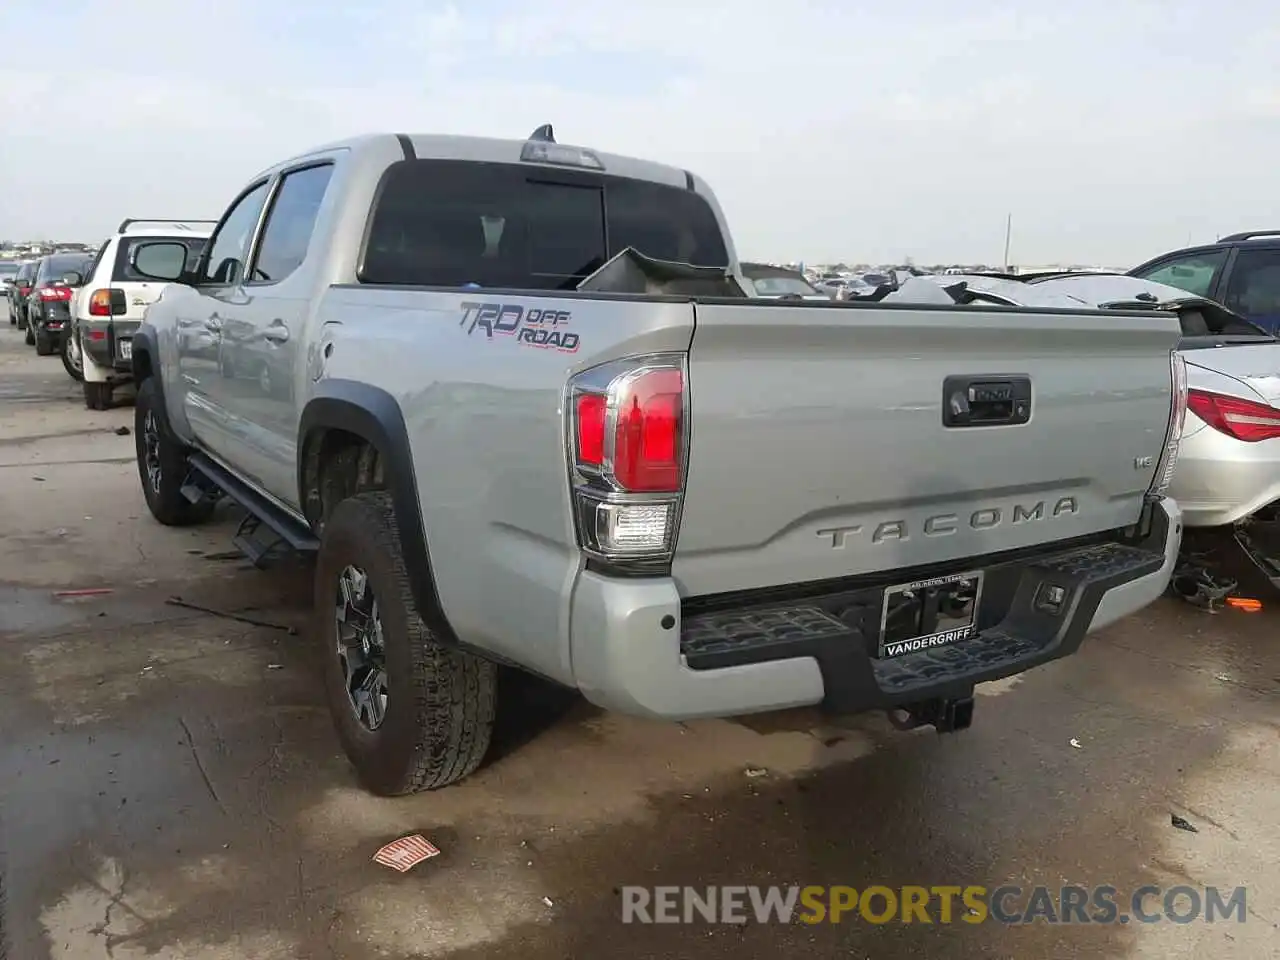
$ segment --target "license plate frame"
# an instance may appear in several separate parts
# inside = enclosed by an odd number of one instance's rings
[[[132,354],[132,345],[131,338],[125,338],[118,341],[118,356],[121,361],[131,362]]]
[[[882,597],[880,627],[877,639],[876,656],[880,659],[892,659],[929,649],[953,645],[970,639],[977,634],[976,622],[981,605],[985,575],[983,570],[970,570],[964,572],[902,583],[886,588]],[[889,638],[890,618],[895,616],[900,620],[914,616],[914,629],[909,625],[905,634]],[[968,613],[957,614],[942,608],[955,605],[957,598],[963,599],[967,590],[973,595],[964,603]],[[894,632],[900,634],[902,623],[894,624]]]

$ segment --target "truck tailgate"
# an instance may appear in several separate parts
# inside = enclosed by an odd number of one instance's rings
[[[1179,322],[1171,314],[826,305],[699,303],[689,361],[691,436],[686,491],[672,571],[684,595],[691,596],[886,571],[1028,547],[1129,525],[1138,518],[1164,445],[1172,399],[1170,355],[1179,338]],[[974,377],[980,400],[1003,402],[1005,384],[1029,388],[1028,420],[1018,424],[944,426],[944,400]]]

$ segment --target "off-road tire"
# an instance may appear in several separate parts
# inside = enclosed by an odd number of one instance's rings
[[[53,355],[55,351],[52,338],[47,335],[36,334],[34,343],[37,355],[42,356],[49,356]]]
[[[113,385],[105,382],[91,382],[81,380],[86,409],[93,410],[106,410],[111,408],[113,404]]]
[[[74,331],[69,331],[64,335],[60,356],[65,370],[72,379],[78,382],[83,382],[84,378],[83,368],[84,358],[83,350],[81,353],[81,366],[78,370],[71,360],[70,355],[73,339],[76,335]]]
[[[340,502],[324,526],[316,567],[315,594],[315,627],[322,646],[325,693],[339,739],[361,782],[376,795],[395,796],[440,788],[467,777],[480,765],[489,747],[494,720],[497,686],[497,665],[437,639],[426,625],[413,598],[390,496],[384,492],[366,492]],[[337,647],[335,613],[340,577],[348,565],[362,569],[377,600],[386,652],[387,712],[379,728],[371,731],[361,724],[351,707]]]
[[[189,449],[175,437],[169,424],[154,378],[150,376],[138,386],[135,407],[135,446],[140,482],[149,510],[155,519],[166,526],[188,526],[198,524],[208,519],[214,511],[214,503],[206,499],[194,504],[184,496],[181,489],[189,470],[188,459]],[[158,437],[159,484],[153,485],[147,466],[148,417],[153,417]],[[86,388],[98,385],[85,383]]]

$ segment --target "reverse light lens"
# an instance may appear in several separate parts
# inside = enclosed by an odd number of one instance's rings
[[[649,503],[623,503],[600,501],[585,498],[580,502],[584,514],[582,528],[587,534],[587,547],[597,553],[614,558],[646,557],[662,553],[669,548],[673,507],[669,502]]]
[[[1265,404],[1200,390],[1190,390],[1188,397],[1188,408],[1210,427],[1243,442],[1257,442],[1280,437],[1280,410]]]

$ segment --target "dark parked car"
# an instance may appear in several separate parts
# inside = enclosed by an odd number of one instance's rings
[[[19,262],[12,260],[0,260],[0,297],[2,297],[7,301],[10,287],[12,286],[20,266]]]
[[[61,351],[63,338],[69,329],[71,314],[71,299],[75,290],[83,283],[93,258],[80,253],[50,255],[40,260],[27,305],[27,343],[35,345],[37,354],[45,356]]]
[[[1280,332],[1280,230],[1236,233],[1222,238],[1215,243],[1183,249],[1157,257],[1129,271],[1129,275],[1169,285],[1218,302],[1273,334]]]
[[[32,287],[38,261],[30,261],[20,265],[14,279],[13,285],[9,288],[8,303],[10,324],[25,329],[26,325],[26,302]]]

